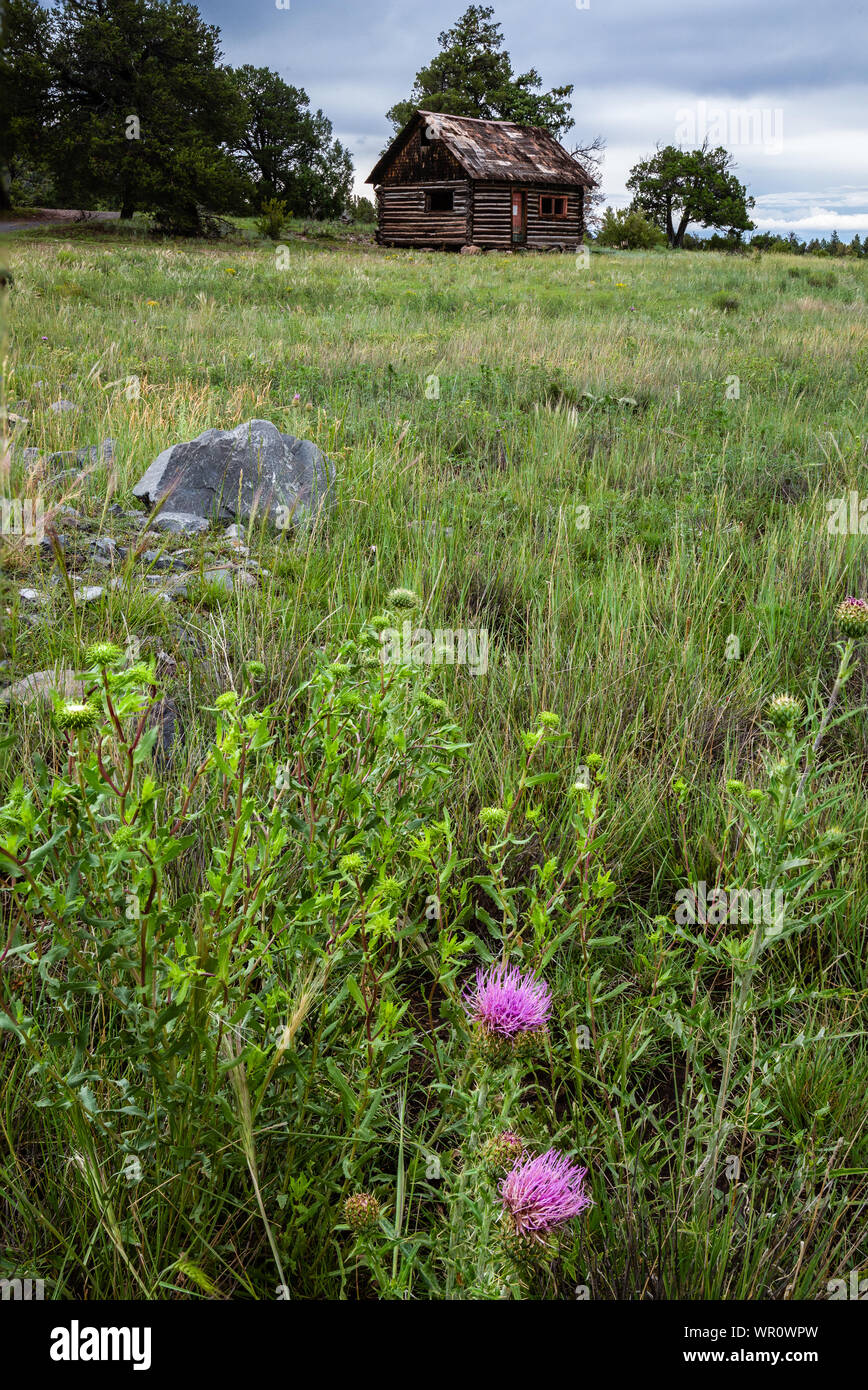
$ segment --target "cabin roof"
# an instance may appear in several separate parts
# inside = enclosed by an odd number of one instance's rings
[[[432,124],[446,147],[473,179],[525,183],[550,183],[592,188],[593,181],[579,163],[545,130],[505,121],[487,120],[419,109],[380,158],[366,182],[378,183],[387,168],[422,120]]]

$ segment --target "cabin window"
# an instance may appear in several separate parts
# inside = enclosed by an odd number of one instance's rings
[[[567,198],[563,196],[540,195],[540,201],[539,212],[541,217],[550,218],[565,218],[567,214]]]
[[[452,212],[454,209],[454,190],[450,189],[441,189],[439,190],[433,190],[428,193],[428,211],[433,212]]]

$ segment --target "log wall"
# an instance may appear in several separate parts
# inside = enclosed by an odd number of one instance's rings
[[[378,187],[378,226],[377,239],[380,244],[399,246],[459,246],[471,243],[487,248],[508,251],[513,249],[511,203],[513,184],[441,178],[401,183],[394,182],[390,181]],[[543,250],[559,247],[572,252],[580,242],[583,234],[583,193],[581,189],[539,185],[518,185],[525,191],[527,207],[527,248]],[[563,218],[540,217],[539,195],[567,197],[567,216]],[[454,203],[452,212],[429,211],[426,194],[443,189],[453,189]],[[425,148],[425,153],[436,148],[433,144]]]
[[[471,203],[470,182],[462,180],[442,180],[429,184],[409,184],[381,186],[378,190],[378,226],[377,239],[379,243],[398,246],[460,246],[470,241],[470,209]],[[453,189],[453,212],[428,211],[426,193],[444,189]]]
[[[511,184],[476,182],[473,187],[472,242],[480,246],[502,250],[511,250],[512,244]]]
[[[566,250],[575,250],[582,236],[582,189],[551,186],[528,186],[527,191],[527,246],[536,249],[549,249],[559,245]],[[563,218],[541,217],[539,211],[540,195],[549,196],[567,197],[567,215]]]

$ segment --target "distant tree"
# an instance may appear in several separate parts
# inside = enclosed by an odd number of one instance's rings
[[[311,112],[306,92],[288,84],[275,72],[265,67],[246,65],[234,70],[232,78],[243,112],[243,122],[233,149],[250,186],[250,195],[258,208],[263,201],[276,198],[285,201],[291,213],[325,218],[338,216],[348,205],[351,195],[353,169],[351,155],[334,137],[331,123],[320,110]]]
[[[863,248],[859,235],[855,233],[847,249],[848,254],[855,257],[860,257],[865,254]]]
[[[409,98],[394,105],[386,115],[398,131],[405,125],[417,108],[487,119],[506,120],[546,129],[557,139],[574,125],[570,112],[571,84],[542,92],[542,80],[535,68],[516,76],[509,55],[503,50],[504,38],[491,6],[471,4],[452,28],[438,34],[440,51],[429,64],[418,71]]]
[[[622,209],[615,212],[611,207],[607,207],[603,215],[599,232],[596,237],[596,245],[624,249],[646,249],[667,244],[665,235],[637,209]]]
[[[351,200],[350,210],[354,222],[375,224],[377,220],[377,209],[372,200],[360,194]]]
[[[0,209],[11,206],[10,190],[12,182],[25,167],[32,169],[44,157],[51,75],[49,61],[51,30],[49,13],[35,0],[4,0],[0,17]]]
[[[705,145],[699,150],[685,151],[673,146],[658,149],[654,156],[633,166],[626,186],[634,191],[634,204],[666,234],[670,246],[681,247],[690,222],[698,222],[705,227],[723,228],[733,235],[754,228],[747,213],[754,205],[754,200],[731,172],[732,156],[723,148],[710,149]]]
[[[52,164],[59,193],[74,204],[97,198],[119,207],[124,218],[139,210],[156,212],[164,226],[180,233],[201,230],[201,208],[225,211],[239,204],[244,184],[226,146],[237,139],[243,112],[228,70],[220,65],[219,29],[205,23],[195,6],[178,0],[61,0],[56,22],[57,43],[52,55],[56,91],[50,142]]]

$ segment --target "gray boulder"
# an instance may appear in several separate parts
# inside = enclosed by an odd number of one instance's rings
[[[159,455],[133,489],[133,496],[151,507],[171,489],[169,505],[174,513],[189,513],[212,520],[231,522],[267,515],[280,530],[313,516],[323,504],[332,502],[335,467],[314,443],[281,433],[272,422],[252,419],[229,431],[209,429],[192,441],[171,446]]]

